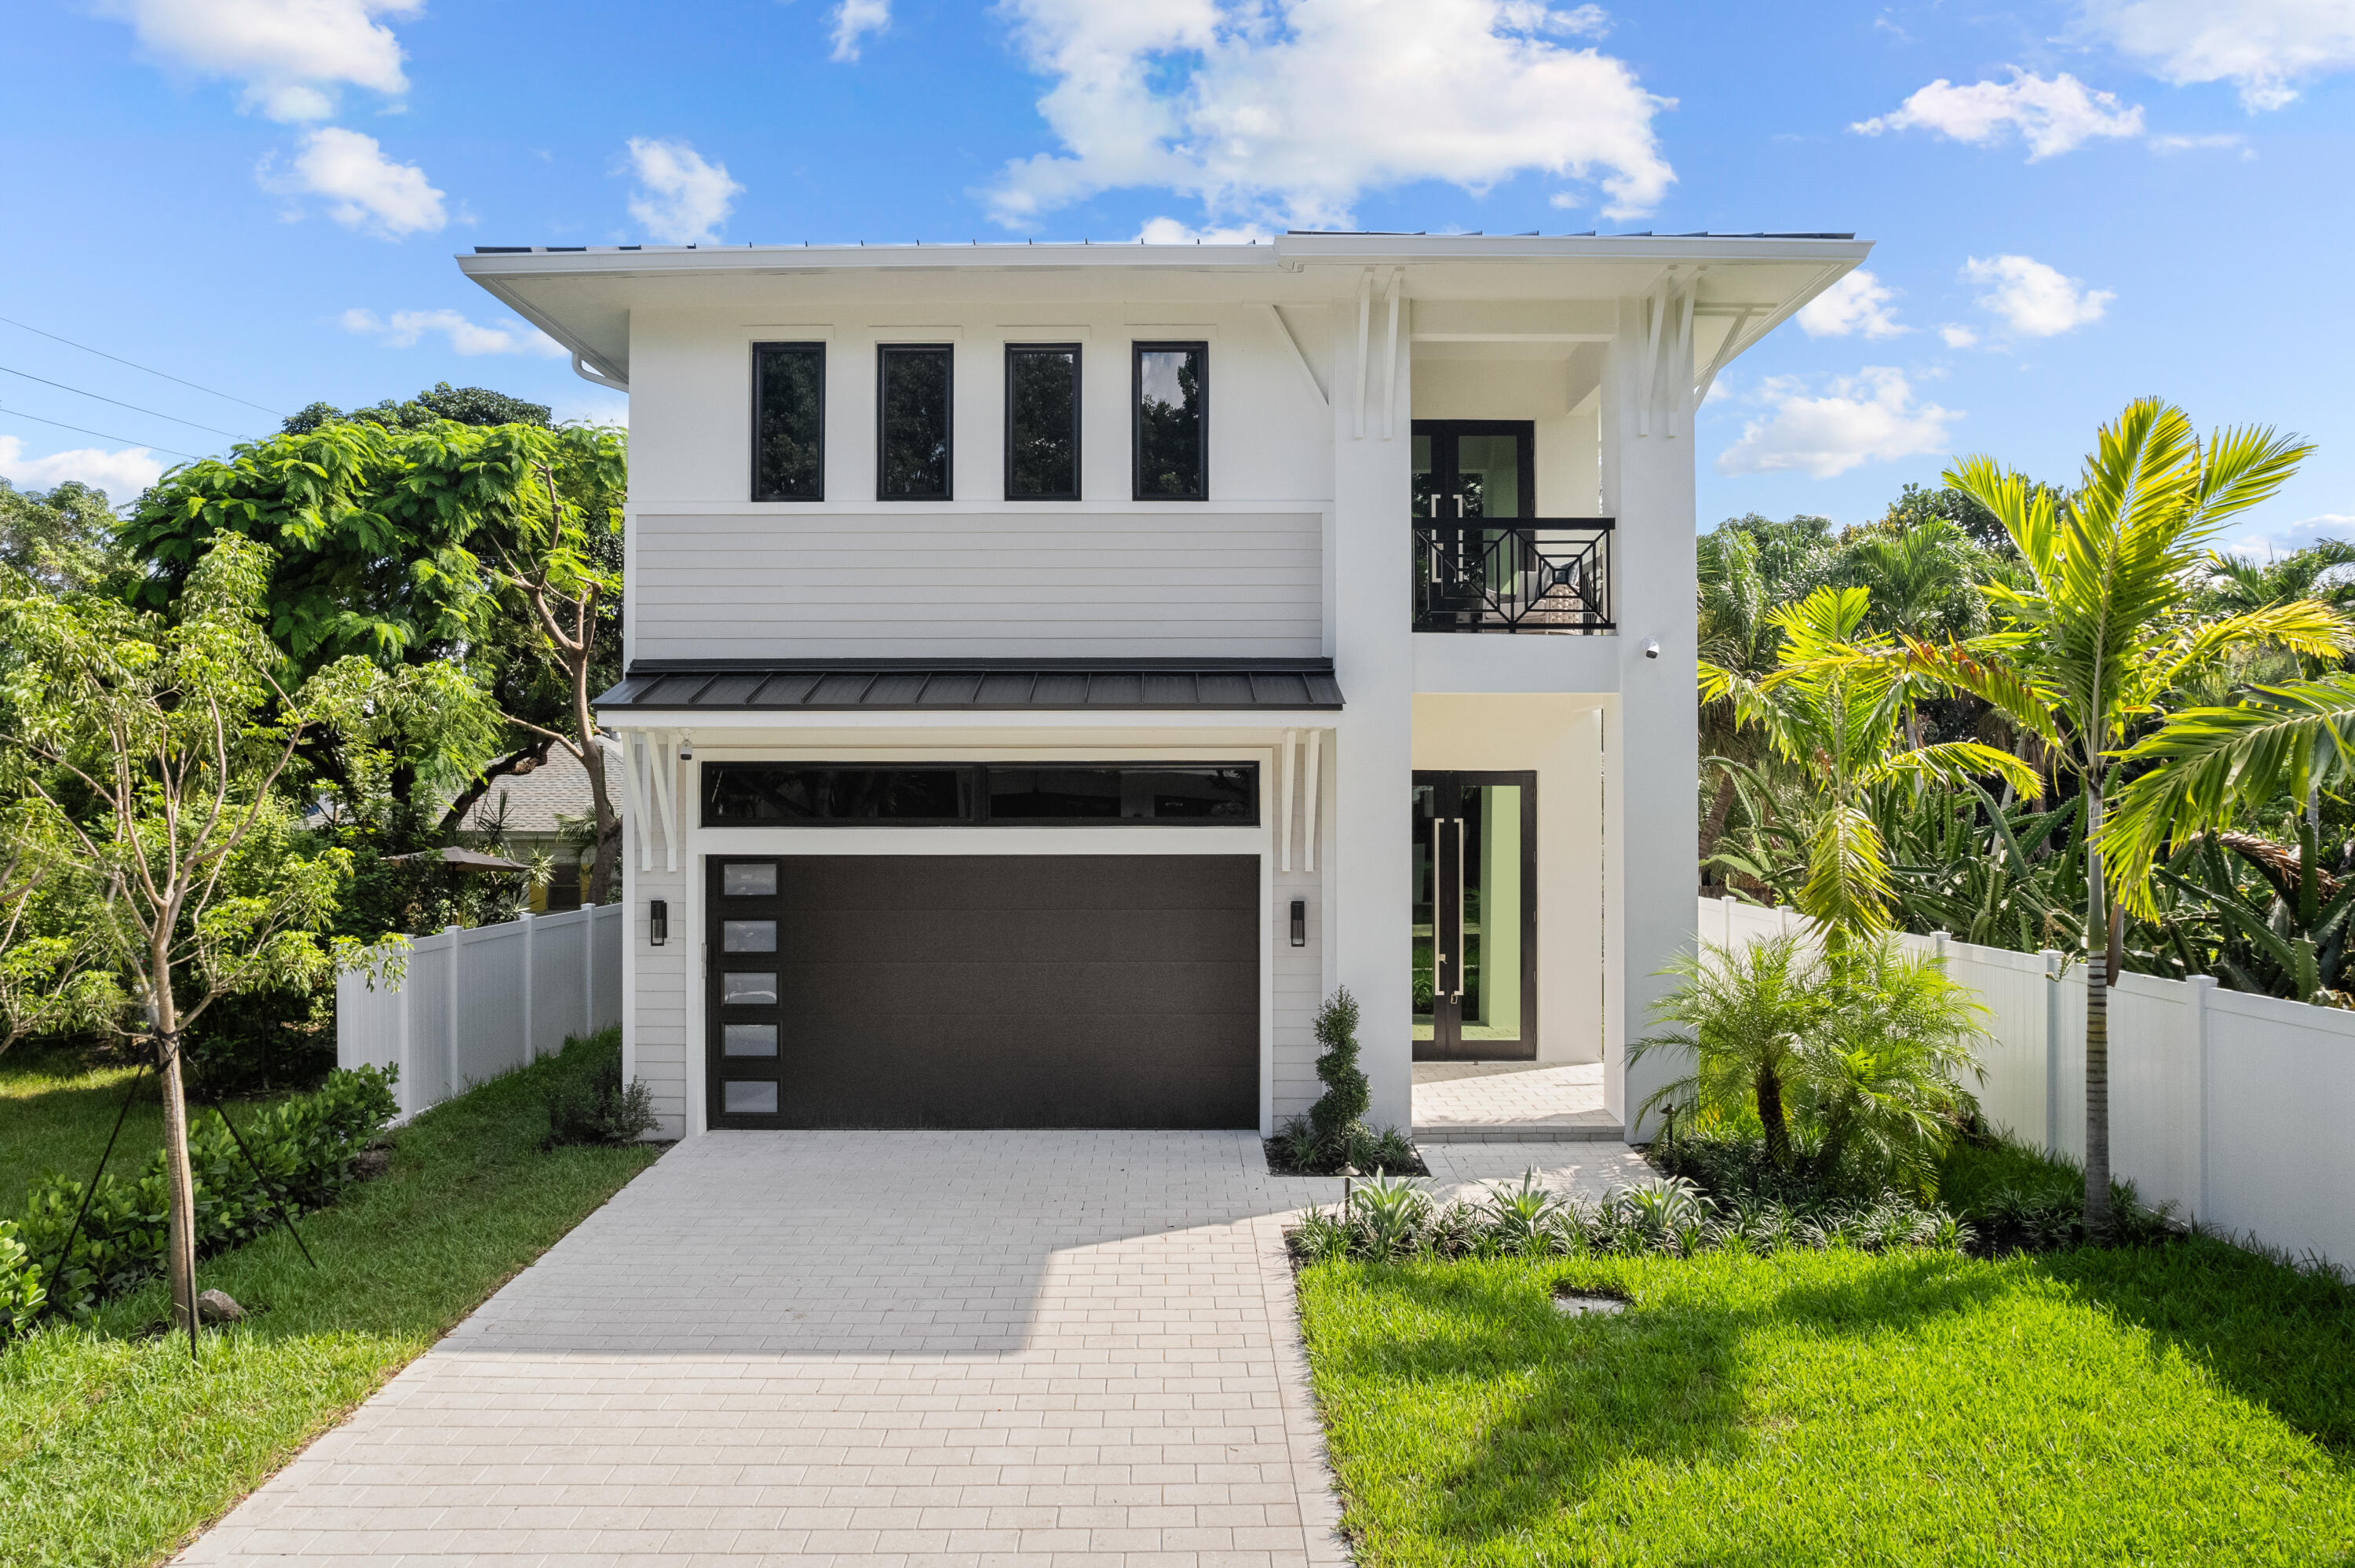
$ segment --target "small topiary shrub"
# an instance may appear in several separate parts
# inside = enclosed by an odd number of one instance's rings
[[[1326,1091],[1308,1114],[1310,1125],[1320,1147],[1333,1149],[1346,1140],[1353,1129],[1362,1127],[1361,1118],[1370,1100],[1368,1080],[1358,1065],[1359,1048],[1356,1033],[1360,1015],[1359,1004],[1345,986],[1321,1005],[1313,1030],[1323,1049],[1314,1068]]]
[[[621,1044],[617,1032],[596,1043],[588,1053],[567,1052],[567,1056],[583,1055],[581,1062],[564,1061],[562,1070],[552,1075],[545,1095],[550,1126],[547,1148],[585,1144],[618,1145],[632,1142],[658,1126],[649,1086],[642,1080],[623,1081]]]
[[[1284,1174],[1339,1174],[1346,1169],[1423,1174],[1422,1162],[1406,1136],[1394,1128],[1375,1131],[1362,1118],[1370,1100],[1369,1082],[1358,1064],[1359,1006],[1345,987],[1321,1005],[1313,1028],[1323,1049],[1315,1068],[1326,1089],[1305,1117],[1295,1117],[1269,1144],[1270,1160]]]

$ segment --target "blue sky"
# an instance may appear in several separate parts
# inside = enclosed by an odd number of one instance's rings
[[[2041,477],[2069,477],[2098,422],[2146,391],[2182,401],[2199,424],[2270,422],[2310,436],[2321,449],[2279,503],[2237,532],[2254,542],[2355,533],[2355,314],[2338,280],[2355,240],[2355,6],[2343,0],[2067,0],[2049,5],[1545,5],[1531,0],[1179,0],[1123,6],[1076,0],[703,0],[697,5],[380,0],[16,0],[2,37],[10,91],[0,164],[15,237],[0,282],[0,315],[260,406],[198,392],[0,322],[0,475],[34,487],[80,476],[126,496],[176,453],[213,453],[315,398],[349,406],[446,381],[493,386],[589,418],[620,409],[455,272],[450,254],[479,243],[889,241],[1270,231],[1290,225],[1505,231],[1852,230],[1877,242],[1870,279],[1739,361],[1700,418],[1700,518],[1813,511],[1857,522],[1960,451],[1985,450]]]

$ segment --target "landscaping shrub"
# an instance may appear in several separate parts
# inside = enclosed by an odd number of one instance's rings
[[[1377,1132],[1361,1119],[1369,1101],[1369,1086],[1358,1063],[1359,1006],[1345,987],[1323,1002],[1314,1022],[1316,1037],[1324,1047],[1315,1069],[1326,1090],[1305,1117],[1293,1117],[1272,1141],[1271,1158],[1291,1174],[1337,1174],[1345,1170],[1423,1172],[1423,1166],[1407,1137],[1393,1127]]]
[[[1438,1203],[1420,1183],[1402,1178],[1372,1178],[1356,1185],[1340,1206],[1310,1208],[1290,1235],[1295,1254],[1310,1263],[1343,1259],[1394,1261],[1410,1257],[1642,1255],[1688,1256],[1721,1250],[1754,1253],[1842,1247],[1875,1252],[1903,1248],[1962,1249],[1973,1242],[1972,1231],[1951,1213],[1891,1193],[1870,1202],[1803,1207],[1756,1200],[1723,1203],[1681,1177],[1665,1176],[1611,1191],[1601,1202],[1565,1196],[1540,1184],[1532,1170],[1515,1186],[1493,1187],[1483,1201]]]
[[[258,1112],[240,1126],[244,1152],[217,1113],[199,1109],[189,1118],[188,1145],[195,1186],[196,1234],[200,1256],[240,1245],[276,1223],[280,1207],[291,1217],[330,1203],[353,1179],[352,1160],[397,1110],[390,1071],[365,1067],[332,1073],[320,1089]],[[82,1318],[99,1303],[128,1290],[164,1268],[168,1201],[163,1153],[159,1149],[132,1181],[101,1173],[94,1189],[71,1176],[52,1172],[30,1184],[21,1222],[0,1225],[0,1330],[20,1329],[44,1312]],[[72,1251],[59,1261],[70,1234]]]
[[[1630,1064],[1662,1051],[1689,1062],[1691,1071],[1652,1094],[1642,1109],[1666,1108],[1689,1125],[1755,1133],[1769,1162],[1812,1190],[1866,1195],[1897,1185],[1933,1196],[1937,1165],[1956,1132],[1977,1111],[1963,1079],[1979,1075],[1974,1053],[1988,1040],[1977,994],[1948,978],[1932,956],[1909,953],[1891,937],[1859,939],[1833,952],[1820,951],[1803,935],[1788,934],[1732,948],[1709,945],[1669,966],[1678,983],[1653,1009],[1654,1019],[1669,1027],[1630,1046]]]
[[[580,1064],[565,1063],[565,1070],[552,1077],[544,1094],[549,1119],[549,1148],[583,1144],[618,1145],[633,1142],[659,1125],[652,1107],[651,1089],[642,1079],[623,1082],[619,1033],[616,1029],[596,1043],[599,1047]]]

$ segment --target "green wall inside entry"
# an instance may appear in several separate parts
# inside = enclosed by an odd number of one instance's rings
[[[1483,786],[1479,789],[1481,832],[1479,879],[1479,1017],[1465,1020],[1465,1037],[1498,1040],[1518,1039],[1521,1031],[1523,917],[1522,794],[1520,786]]]

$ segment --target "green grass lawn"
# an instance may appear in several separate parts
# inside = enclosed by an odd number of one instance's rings
[[[320,1269],[312,1271],[282,1232],[204,1263],[198,1281],[261,1311],[244,1324],[208,1333],[200,1360],[192,1361],[186,1340],[146,1337],[164,1316],[166,1298],[160,1283],[105,1308],[91,1328],[48,1330],[0,1347],[0,1564],[136,1564],[155,1562],[265,1478],[653,1161],[651,1147],[539,1150],[548,1125],[538,1089],[562,1060],[553,1057],[427,1113],[398,1134],[391,1172],[301,1223]]]
[[[106,1143],[134,1068],[128,1065],[93,1065],[78,1052],[19,1046],[0,1056],[0,1218],[20,1217],[28,1183],[47,1171],[63,1171],[80,1181],[88,1178]],[[128,1180],[162,1142],[161,1101],[152,1078],[140,1086],[108,1170]]]
[[[1299,1277],[1314,1375],[1360,1563],[1378,1568],[1465,1563],[1565,1568],[1572,1564],[2343,1564],[2355,1561],[2355,1309],[2345,1288],[2204,1239],[2165,1247],[1974,1261],[1951,1254],[1791,1253],[1772,1256],[1316,1265]],[[1625,1295],[1633,1304],[1619,1317],[1564,1317],[1550,1303],[1561,1281]]]

